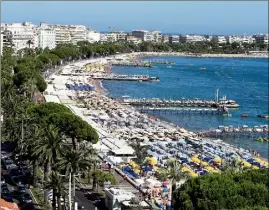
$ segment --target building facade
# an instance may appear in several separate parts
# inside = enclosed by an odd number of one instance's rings
[[[253,37],[255,41],[255,43],[259,43],[268,44],[268,34],[255,34],[257,35],[253,35]]]
[[[180,36],[178,35],[170,35],[169,38],[169,42],[170,44],[179,43],[180,41]]]
[[[2,55],[3,51],[3,34],[1,33],[0,47],[0,55]]]
[[[226,44],[227,42],[227,40],[225,36],[215,36],[214,35],[213,40],[215,40],[220,44]]]
[[[100,32],[99,32],[92,30],[88,29],[86,35],[86,40],[90,42],[91,43],[99,42],[101,38],[101,36]]]
[[[117,188],[107,188],[109,189],[105,189],[105,203],[106,207],[110,210],[120,210],[121,208],[121,204],[123,201],[130,200],[135,198],[135,196],[134,194],[123,189]]]
[[[26,48],[30,48],[34,49],[34,48],[38,47],[38,37],[37,30],[36,26],[29,22],[22,22],[24,23],[19,23],[5,24],[0,27],[4,30],[2,32],[7,46],[11,46],[14,50],[14,52],[16,52],[22,49]]]
[[[39,28],[38,33],[38,38],[39,48],[45,49],[46,48],[52,49],[56,47],[56,36],[55,29],[51,28]]]
[[[207,39],[203,36],[199,35],[180,35],[180,42],[183,43],[190,43],[202,41],[204,41]]]
[[[250,36],[229,36],[226,38],[228,43],[234,43],[232,42],[243,43],[253,43],[254,40],[255,39]]]

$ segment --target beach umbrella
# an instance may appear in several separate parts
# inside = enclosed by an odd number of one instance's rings
[[[216,157],[212,160],[217,163],[221,163],[221,161],[222,161],[220,157]]]
[[[147,160],[148,164],[152,165],[153,166],[157,164],[158,162],[156,158],[154,157],[148,157]]]
[[[252,169],[259,169],[259,167],[257,166],[252,166]]]
[[[190,158],[192,159],[191,160],[195,163],[199,164],[201,161],[198,157],[194,156]]]

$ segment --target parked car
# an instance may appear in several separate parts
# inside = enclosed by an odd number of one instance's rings
[[[19,197],[19,201],[22,203],[32,203],[32,197],[29,195],[31,194],[25,193],[21,194]]]
[[[78,203],[77,210],[85,210],[84,206],[82,204]]]
[[[11,193],[10,195],[10,191],[9,193],[5,193],[1,192],[1,198],[8,202],[13,202],[13,199]]]
[[[26,193],[27,191],[24,185],[22,184],[18,184],[17,189],[18,187],[18,191],[22,193]]]

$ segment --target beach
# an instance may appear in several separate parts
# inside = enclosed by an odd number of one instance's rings
[[[197,133],[188,130],[184,128],[148,115],[140,113],[132,106],[125,105],[104,95],[105,91],[100,81],[95,80],[90,77],[95,73],[99,74],[100,68],[96,69],[86,70],[84,66],[97,61],[97,60],[85,60],[68,65],[62,68],[61,72],[56,75],[52,75],[48,82],[51,81],[44,96],[47,102],[55,102],[64,104],[66,106],[97,130],[100,140],[96,145],[93,145],[100,153],[105,155],[109,150],[113,153],[106,158],[114,165],[119,165],[128,162],[124,156],[132,156],[134,151],[130,145],[133,142],[138,141],[150,146],[149,155],[154,158],[159,162],[159,167],[164,167],[167,160],[172,157],[178,158],[184,165],[192,176],[196,176],[203,174],[214,172],[220,173],[220,165],[224,162],[228,163],[233,159],[239,160],[247,167],[251,167],[256,168],[269,166],[265,159],[259,157],[259,155],[245,149],[228,144],[220,140],[215,140],[199,137]],[[86,91],[82,88],[84,84],[89,84],[95,88],[91,91]],[[130,54],[113,56],[112,59],[119,58],[129,59]],[[98,60],[103,66],[108,63],[105,57]],[[201,145],[203,148],[203,152],[198,152],[195,145]],[[196,165],[203,162],[204,165],[200,171]],[[70,88],[71,84],[78,87],[75,89]],[[69,88],[65,85],[69,83]],[[132,177],[133,181],[137,179]],[[194,160],[197,162],[193,165]]]

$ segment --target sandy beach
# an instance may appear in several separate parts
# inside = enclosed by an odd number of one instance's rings
[[[166,161],[170,158],[175,157],[182,161],[186,162],[186,170],[193,176],[214,172],[219,173],[220,171],[218,164],[225,162],[229,163],[233,159],[240,160],[244,166],[256,168],[261,167],[268,167],[268,162],[245,149],[228,144],[220,140],[213,140],[200,137],[195,133],[156,118],[141,113],[131,106],[125,105],[106,96],[107,90],[104,89],[100,80],[95,80],[91,78],[92,72],[99,74],[103,68],[85,69],[84,66],[94,62],[99,62],[103,65],[108,64],[107,58],[99,58],[101,59],[87,60],[74,63],[63,67],[61,73],[51,76],[51,81],[44,95],[47,101],[62,103],[71,109],[75,114],[79,116],[97,130],[99,134],[100,140],[98,144],[94,145],[102,154],[111,151],[115,154],[108,157],[111,162],[116,165],[123,163],[126,161],[123,157],[118,157],[117,154],[125,155],[129,155],[133,154],[133,150],[129,145],[134,141],[139,141],[150,146],[149,154],[160,161],[160,167],[164,167]],[[113,56],[112,59],[121,58],[127,60],[142,54],[133,53]],[[82,87],[87,84],[93,86],[96,91],[86,91],[79,88],[80,85]],[[196,171],[199,167],[190,162],[195,162],[199,165],[203,162],[202,171]],[[203,153],[197,152],[196,146],[200,144],[203,148]],[[78,86],[77,90],[68,88],[66,84]]]

